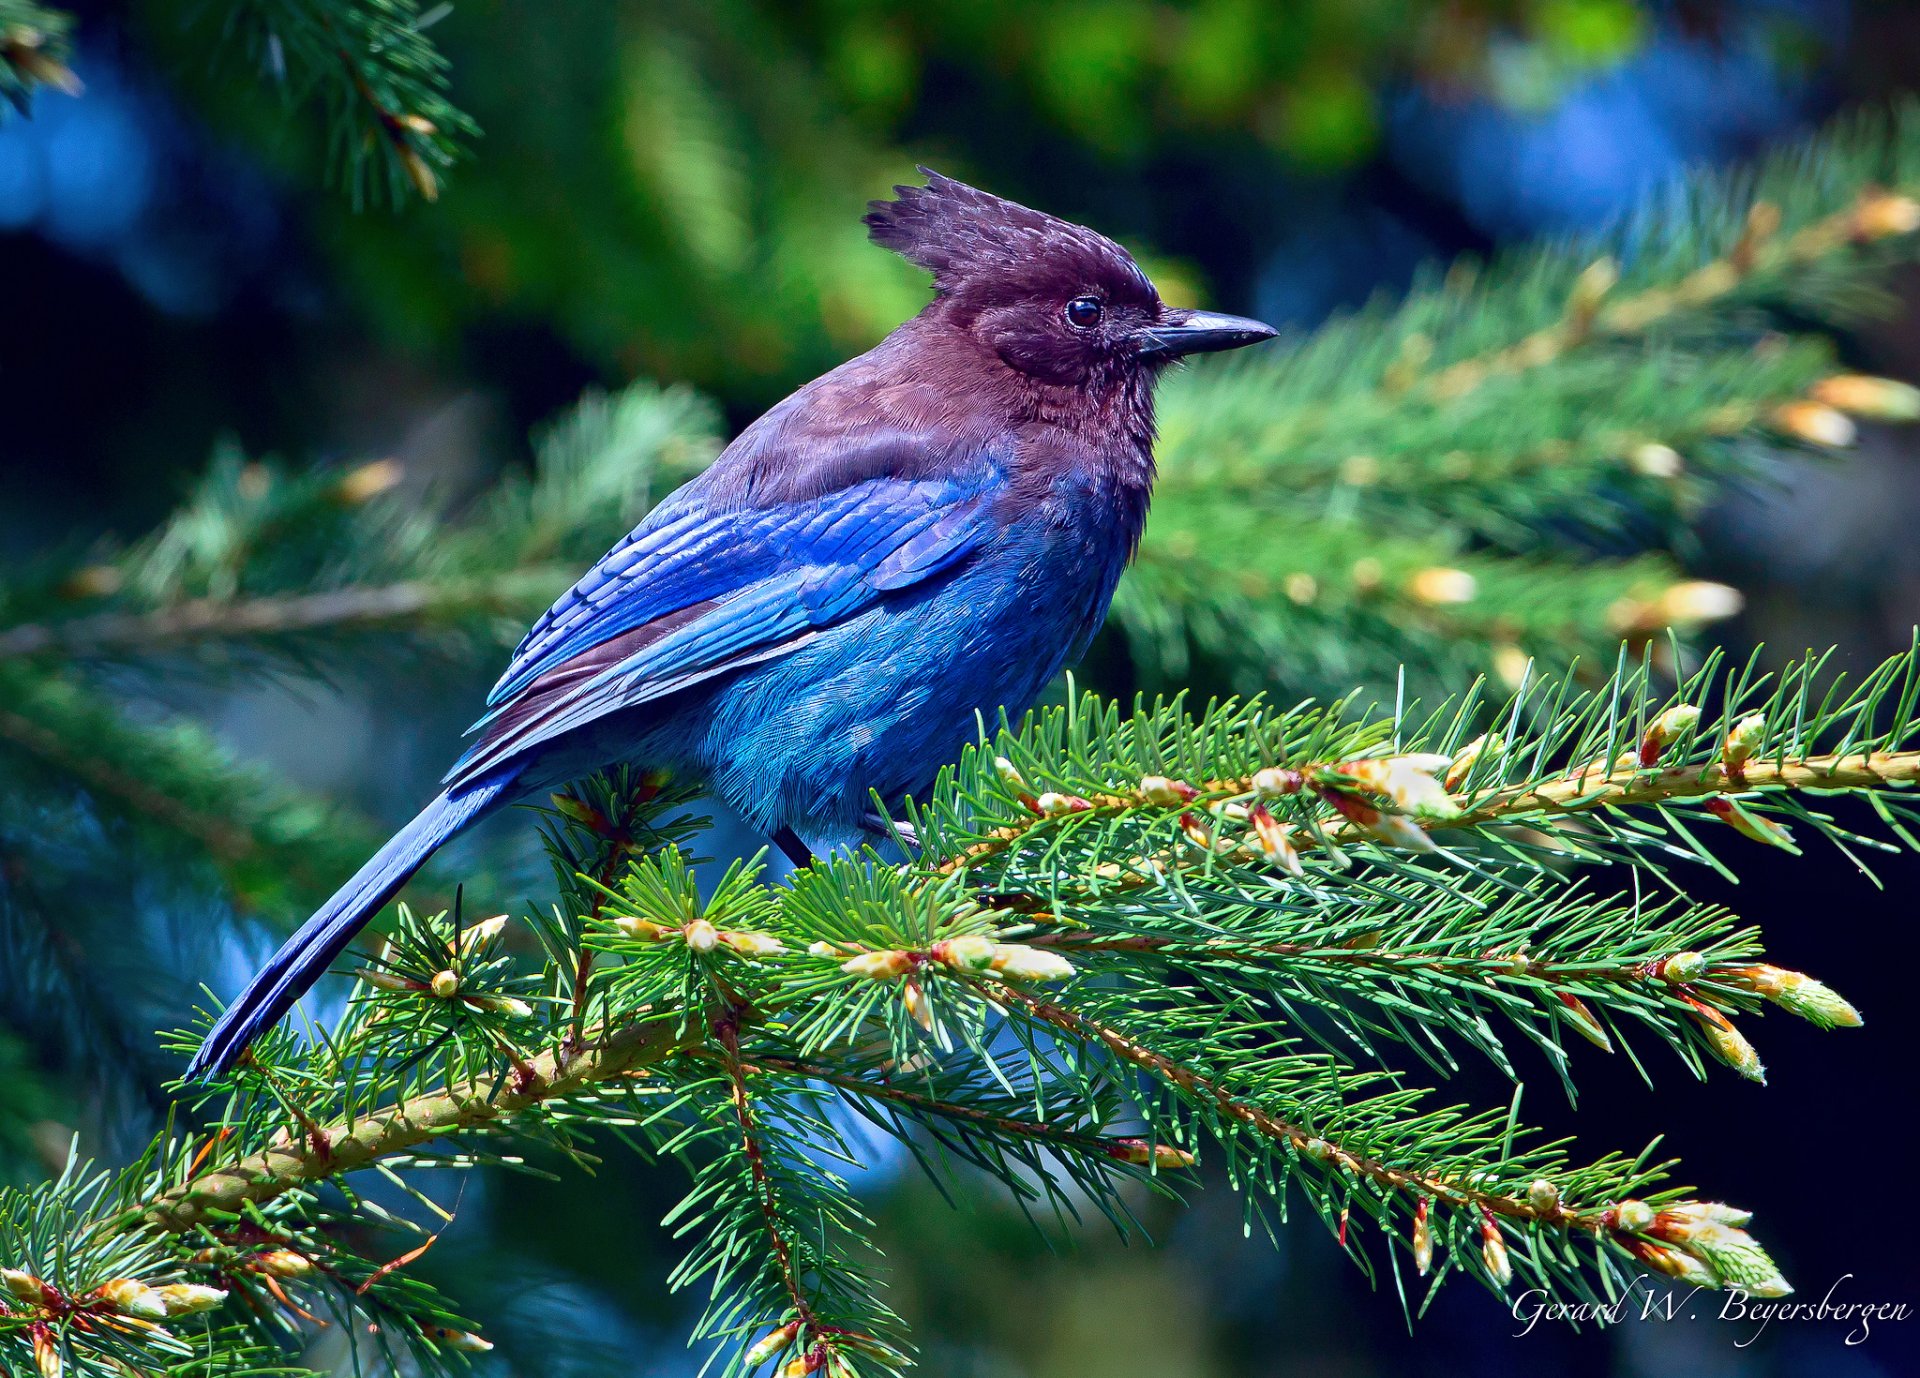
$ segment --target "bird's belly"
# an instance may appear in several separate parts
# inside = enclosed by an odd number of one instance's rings
[[[699,767],[729,804],[762,828],[791,825],[807,838],[843,833],[870,809],[871,791],[890,801],[927,790],[939,770],[978,737],[982,719],[991,731],[999,708],[1022,712],[1043,692],[1084,630],[1103,616],[1112,581],[1103,570],[1083,567],[1069,574],[1052,573],[1042,562],[986,563],[943,587],[889,602],[819,635],[784,658],[745,671],[710,699],[700,734]]]

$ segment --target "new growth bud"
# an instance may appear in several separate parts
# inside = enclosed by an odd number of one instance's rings
[[[1482,756],[1498,754],[1503,744],[1498,734],[1481,734],[1455,753],[1448,761],[1441,783],[1448,794],[1462,786]]]
[[[1753,713],[1743,717],[1730,728],[1722,750],[1722,762],[1730,774],[1738,778],[1745,764],[1755,756],[1764,741],[1766,733],[1766,721],[1763,714]]]
[[[766,1335],[745,1352],[742,1361],[743,1368],[750,1370],[770,1360],[790,1346],[799,1333],[799,1321],[791,1321]]]
[[[997,953],[997,945],[991,938],[976,934],[958,936],[935,943],[930,952],[934,959],[958,971],[970,974],[977,974],[989,971]]]
[[[1708,812],[1751,840],[1790,851],[1797,851],[1790,832],[1784,825],[1753,812],[1736,799],[1722,795],[1707,800],[1704,806]]]
[[[292,1249],[281,1248],[266,1251],[254,1256],[250,1265],[253,1270],[279,1278],[297,1278],[311,1273],[313,1269],[312,1261],[302,1254]]]
[[[1060,817],[1092,809],[1093,805],[1089,800],[1076,795],[1049,791],[1041,794],[1035,802],[1036,810],[1044,817]]]
[[[1729,1019],[1718,1011],[1696,1000],[1687,999],[1710,1048],[1724,1062],[1743,1077],[1764,1084],[1765,1071],[1755,1048],[1735,1027]]]
[[[695,918],[688,921],[682,928],[683,939],[690,950],[700,954],[711,953],[718,945],[720,941],[719,932],[711,922],[703,918]]]
[[[460,978],[457,972],[450,970],[440,970],[431,978],[430,989],[434,997],[441,999],[450,999],[460,992]]]
[[[440,1344],[454,1351],[468,1353],[485,1353],[495,1348],[491,1342],[474,1333],[449,1327],[435,1326],[424,1326],[424,1332]]]
[[[188,1283],[175,1283],[156,1289],[169,1316],[183,1316],[210,1310],[224,1303],[228,1295],[227,1291],[214,1287]]]
[[[101,1285],[97,1290],[100,1297],[117,1310],[128,1315],[155,1321],[164,1319],[170,1314],[165,1299],[159,1292],[134,1279],[118,1278]]]
[[[1420,1276],[1426,1276],[1431,1268],[1433,1256],[1433,1243],[1429,1218],[1430,1200],[1422,1196],[1415,1207],[1411,1239],[1412,1251],[1417,1272]]]
[[[1911,197],[1874,191],[1862,197],[1854,216],[1854,229],[1861,238],[1869,240],[1909,233],[1920,228],[1920,202]]]
[[[1617,1229],[1632,1233],[1644,1232],[1652,1225],[1656,1214],[1653,1208],[1643,1201],[1635,1199],[1620,1201],[1614,1208],[1614,1222]]]
[[[1838,375],[1819,381],[1810,391],[1810,396],[1816,401],[1839,410],[1878,420],[1907,422],[1920,419],[1920,388],[1898,380],[1860,375]]]
[[[1255,792],[1267,797],[1279,797],[1298,793],[1304,782],[1299,771],[1282,767],[1266,767],[1256,772],[1251,779],[1251,784]]]
[[[1192,1153],[1164,1143],[1153,1143],[1140,1139],[1119,1139],[1107,1146],[1108,1154],[1119,1161],[1142,1166],[1150,1164],[1161,1170],[1185,1169],[1194,1166],[1195,1158]]]
[[[1850,418],[1830,405],[1810,400],[1799,400],[1779,406],[1773,413],[1774,424],[1784,434],[1809,444],[1827,448],[1846,448],[1857,440],[1858,429]]]
[[[1298,876],[1304,873],[1302,861],[1290,838],[1292,826],[1279,823],[1264,804],[1257,804],[1247,812],[1255,850],[1270,863],[1291,875]]]
[[[1528,1205],[1541,1217],[1550,1217],[1556,1213],[1560,1205],[1561,1195],[1558,1186],[1550,1180],[1542,1178],[1534,1181],[1530,1184],[1527,1193]]]
[[[1074,967],[1065,957],[1047,950],[1016,944],[998,944],[990,964],[991,970],[1007,980],[1042,982],[1066,980],[1074,974]]]
[[[1407,592],[1415,601],[1432,606],[1458,605],[1472,601],[1477,593],[1477,582],[1473,575],[1460,569],[1444,567],[1429,567],[1415,572],[1407,581]]]
[[[759,957],[774,955],[786,951],[783,942],[772,934],[760,932],[734,931],[721,931],[718,936],[721,943],[744,956]]]
[[[1678,739],[1692,732],[1699,722],[1701,710],[1691,705],[1675,705],[1664,710],[1648,727],[1640,744],[1638,756],[1640,766],[1650,767],[1657,763],[1668,746]]]
[[[501,914],[466,927],[458,935],[457,950],[463,954],[473,951],[499,937],[507,922],[507,915]]]
[[[612,919],[613,926],[623,935],[633,940],[650,942],[659,941],[671,935],[674,931],[653,920],[623,915]]]
[[[1181,781],[1158,775],[1149,775],[1142,778],[1140,785],[1140,793],[1148,802],[1160,807],[1179,807],[1197,797],[1197,790]]]
[[[849,975],[874,980],[898,979],[913,971],[915,963],[911,955],[905,951],[890,950],[862,953],[843,962],[841,969]]]
[[[1563,1007],[1562,1011],[1571,1025],[1588,1041],[1608,1054],[1614,1050],[1604,1026],[1591,1009],[1578,997],[1566,992],[1558,992]]]
[[[1857,1010],[1846,1000],[1825,984],[1802,973],[1764,964],[1746,968],[1737,975],[1742,984],[1784,1009],[1824,1028],[1859,1027],[1863,1021]]]
[[[1499,1227],[1491,1214],[1483,1215],[1482,1228],[1483,1243],[1482,1250],[1483,1262],[1489,1274],[1503,1287],[1510,1283],[1513,1275],[1510,1257]]]

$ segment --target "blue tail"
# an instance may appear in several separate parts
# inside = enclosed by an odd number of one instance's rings
[[[258,1033],[278,1021],[329,966],[373,916],[444,842],[503,800],[515,778],[510,774],[441,794],[393,837],[288,940],[218,1019],[186,1072],[189,1082],[230,1069]]]

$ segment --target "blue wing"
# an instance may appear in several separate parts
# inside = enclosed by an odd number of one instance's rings
[[[999,466],[984,462],[962,478],[872,477],[816,497],[767,507],[706,507],[696,486],[664,504],[582,578],[528,633],[489,698],[490,711],[474,728],[482,737],[446,777],[454,785],[474,779],[536,746],[608,713],[642,704],[732,669],[781,654],[893,592],[932,577],[978,549],[997,530],[989,512],[1002,484]]]

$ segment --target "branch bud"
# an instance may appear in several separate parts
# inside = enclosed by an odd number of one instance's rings
[[[744,1369],[750,1370],[768,1361],[789,1347],[798,1335],[799,1321],[792,1321],[769,1333],[753,1345],[743,1356],[742,1365]]]
[[[1810,400],[1796,400],[1776,408],[1772,417],[1774,424],[1782,433],[1808,444],[1829,448],[1845,448],[1857,441],[1858,431],[1854,422],[1843,413],[1828,405]]]
[[[862,953],[843,962],[841,968],[846,974],[872,980],[886,980],[897,979],[911,973],[916,965],[911,953],[895,950]]]
[[[392,992],[418,991],[420,987],[418,983],[391,972],[373,969],[360,969],[354,974],[358,980],[375,988]]]
[[[1637,446],[1627,457],[1628,467],[1634,472],[1646,477],[1669,480],[1676,478],[1683,472],[1684,462],[1681,455],[1669,445],[1657,442],[1649,442]]]
[[[1745,764],[1755,756],[1763,743],[1766,733],[1766,719],[1762,713],[1753,713],[1742,717],[1729,730],[1721,752],[1722,762],[1730,775],[1738,779]]]
[[[1441,782],[1444,789],[1450,794],[1463,784],[1484,754],[1498,754],[1503,745],[1499,734],[1481,734],[1464,746],[1447,761],[1444,775]]]
[[[990,964],[991,970],[1005,979],[1019,981],[1057,981],[1067,979],[1074,975],[1074,967],[1066,958],[1054,952],[1019,944],[998,944]]]
[[[1160,807],[1179,807],[1195,798],[1198,792],[1191,785],[1161,775],[1149,775],[1142,778],[1140,785],[1140,793],[1148,802]]]
[[[1489,1212],[1483,1215],[1482,1228],[1483,1243],[1482,1254],[1484,1264],[1491,1276],[1503,1287],[1512,1281],[1512,1267],[1507,1248],[1498,1225]]]
[[[1527,1200],[1530,1207],[1541,1217],[1549,1217],[1555,1214],[1560,1206],[1561,1196],[1558,1186],[1550,1180],[1542,1178],[1534,1180],[1529,1186],[1527,1192]]]
[[[122,1313],[148,1320],[163,1320],[170,1314],[165,1300],[157,1291],[134,1279],[118,1278],[103,1284],[97,1289],[97,1294],[110,1305]]]
[[[297,1278],[311,1273],[313,1269],[312,1261],[304,1255],[292,1249],[281,1248],[267,1251],[254,1256],[250,1263],[251,1269],[279,1278]]]
[[[22,1270],[10,1268],[0,1268],[0,1281],[15,1298],[33,1305],[43,1304],[50,1289],[36,1277]]]
[[[492,1343],[475,1333],[448,1327],[428,1325],[423,1327],[423,1332],[442,1345],[454,1351],[466,1353],[485,1353],[495,1348]]]
[[[1656,1213],[1646,1202],[1636,1199],[1628,1199],[1617,1203],[1613,1209],[1614,1227],[1619,1230],[1632,1233],[1644,1232],[1653,1224]]]
[[[188,1283],[175,1283],[156,1289],[168,1316],[188,1315],[210,1310],[224,1303],[228,1295],[227,1291],[214,1287]]]
[[[1337,766],[1338,771],[1357,780],[1364,788],[1388,798],[1401,810],[1425,818],[1448,819],[1458,815],[1461,809],[1435,774],[1450,768],[1453,759],[1436,753],[1409,753],[1391,757],[1354,760]]]
[[[1869,240],[1909,233],[1920,228],[1920,202],[1910,197],[1877,191],[1868,193],[1861,198],[1854,215],[1854,230],[1859,237]]]
[[[1859,1027],[1863,1021],[1855,1007],[1827,985],[1802,973],[1762,963],[1738,973],[1742,984],[1779,1006],[1823,1028]]]
[[[927,996],[918,981],[910,979],[904,983],[902,990],[902,1000],[908,1016],[925,1031],[931,1033],[934,1027],[934,1020]]]
[[[929,953],[936,960],[958,971],[973,974],[983,973],[990,970],[998,948],[993,940],[983,935],[962,935],[935,943]]]
[[[1410,577],[1407,584],[1407,592],[1415,601],[1431,606],[1459,605],[1469,602],[1477,595],[1477,581],[1471,574],[1460,569],[1436,566],[1419,570]]]
[[[530,1017],[533,1012],[531,1005],[517,997],[497,995],[469,996],[468,1002],[485,1011],[520,1018]]]
[[[1765,1071],[1755,1048],[1735,1027],[1729,1019],[1718,1011],[1696,1000],[1688,1001],[1711,1049],[1722,1061],[1745,1078],[1765,1084]]]
[[[1557,992],[1563,1007],[1562,1012],[1569,1022],[1585,1039],[1604,1052],[1612,1053],[1613,1047],[1604,1026],[1588,1005],[1578,997],[1566,992]]]
[[[613,926],[623,935],[633,940],[650,942],[659,941],[672,935],[672,930],[653,920],[623,915],[612,919]]]
[[[433,996],[439,999],[450,999],[460,992],[460,977],[455,971],[448,969],[437,972],[431,979],[429,988]]]
[[[509,916],[502,914],[481,921],[463,929],[458,936],[457,951],[463,954],[473,951],[497,938],[503,932]]]
[[[695,918],[688,921],[681,930],[682,936],[688,948],[695,953],[704,954],[712,952],[719,943],[720,937],[719,932],[711,922],[703,918]]]
[[[1430,1203],[1429,1198],[1421,1197],[1415,1207],[1411,1238],[1411,1246],[1417,1273],[1425,1277],[1430,1271],[1433,1255],[1433,1243],[1429,1219]]]
[[[1655,765],[1669,745],[1679,738],[1692,732],[1699,722],[1701,710],[1691,705],[1675,705],[1664,710],[1648,727],[1639,746],[1638,758],[1640,766],[1647,767]]]
[[[1250,782],[1255,792],[1267,797],[1280,797],[1298,793],[1304,784],[1300,771],[1283,767],[1266,767],[1255,773]]]
[[[1210,824],[1196,813],[1189,811],[1181,814],[1179,820],[1180,829],[1190,843],[1204,851],[1213,851],[1216,845],[1216,839]]]
[[[1706,972],[1709,962],[1703,954],[1692,951],[1684,951],[1665,958],[1658,966],[1658,974],[1664,980],[1674,985],[1688,984],[1701,978]]]
[[[1248,812],[1248,821],[1252,829],[1255,848],[1265,859],[1280,869],[1294,876],[1303,875],[1304,868],[1300,857],[1290,840],[1291,826],[1278,823],[1264,804],[1257,804]]]
[[[1150,1143],[1146,1140],[1131,1138],[1115,1140],[1107,1146],[1106,1153],[1117,1160],[1135,1165],[1153,1165],[1156,1169],[1167,1170],[1192,1168],[1196,1160],[1192,1153],[1165,1143]]]
[[[1898,380],[1860,375],[1837,375],[1822,380],[1809,391],[1813,399],[1839,410],[1872,419],[1904,422],[1920,420],[1920,388]]]
[[[1028,784],[1024,777],[1011,760],[1004,756],[996,756],[994,763],[996,772],[1002,781],[1017,790],[1027,790]]]
[[[774,935],[762,932],[734,931],[721,931],[718,936],[720,942],[741,955],[749,957],[763,957],[785,952],[784,943]]]
[[[41,1378],[61,1378],[64,1366],[52,1331],[45,1323],[36,1323],[32,1328],[32,1340],[35,1365]]]
[[[1755,813],[1733,798],[1722,795],[1708,799],[1705,803],[1706,810],[1750,840],[1791,851],[1797,851],[1790,832],[1784,825]]]
[[[1721,1281],[1705,1264],[1691,1255],[1680,1250],[1642,1240],[1634,1240],[1629,1246],[1635,1257],[1656,1271],[1690,1285],[1705,1287],[1720,1287]]]

